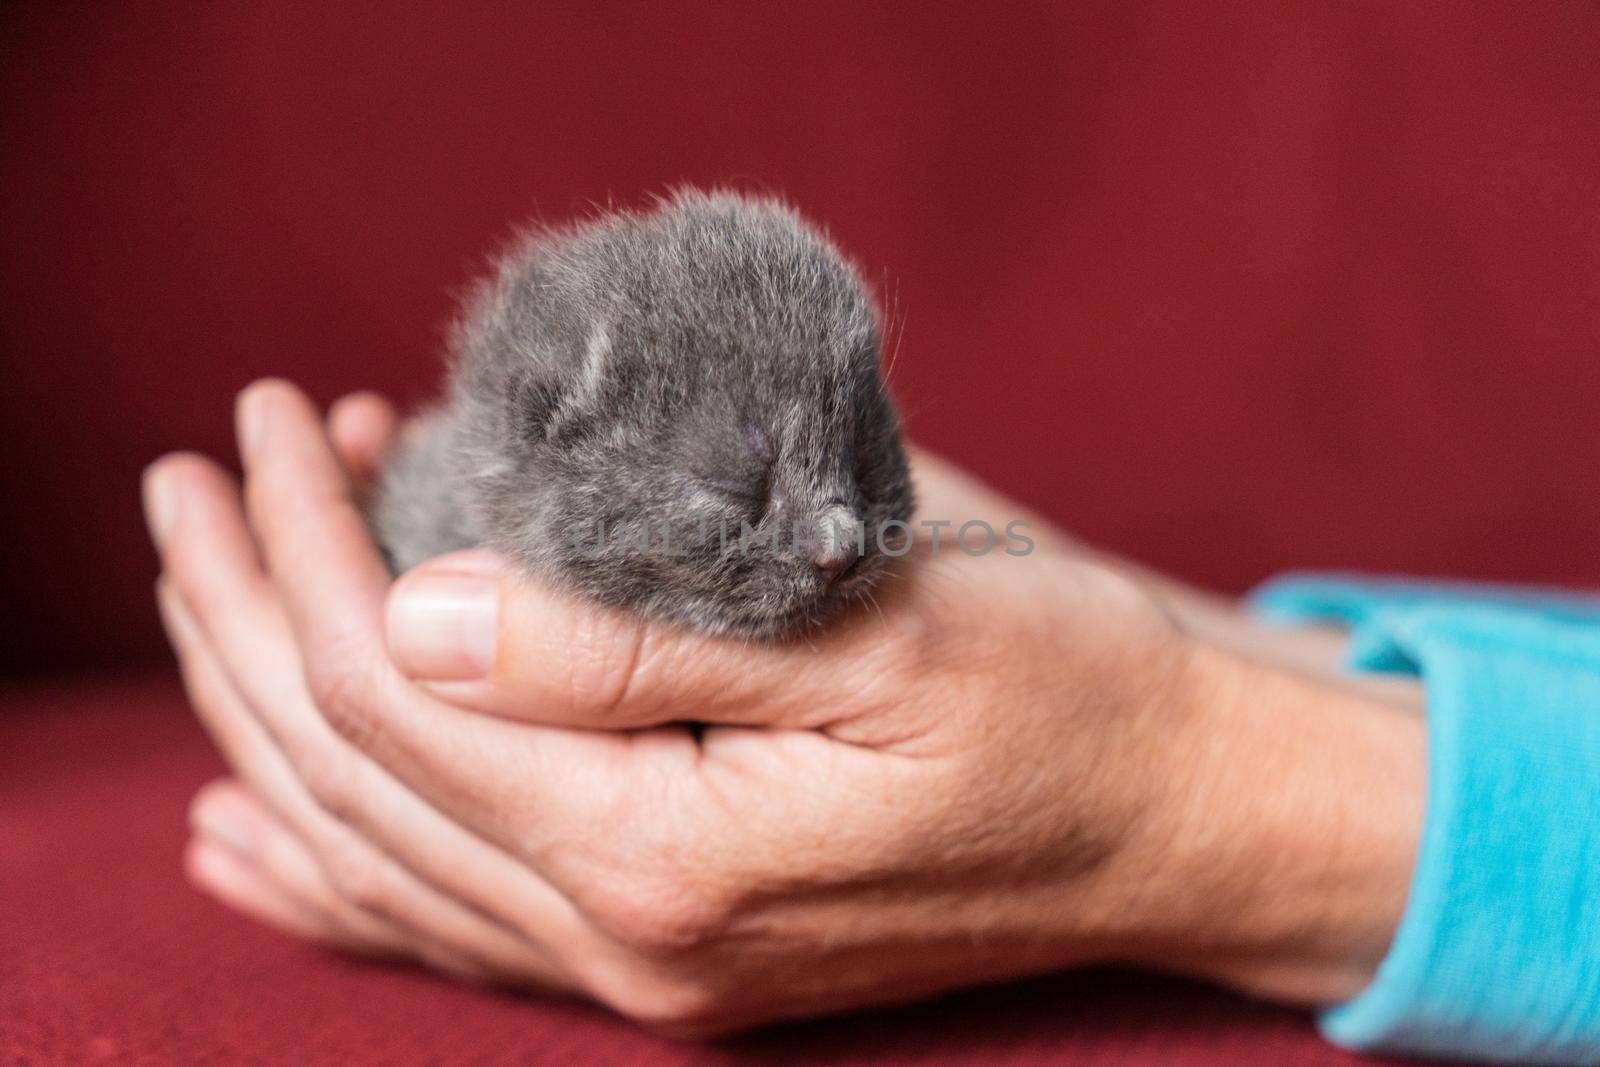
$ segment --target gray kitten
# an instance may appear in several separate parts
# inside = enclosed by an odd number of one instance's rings
[[[530,572],[600,601],[717,633],[779,638],[821,623],[864,592],[905,541],[913,498],[897,415],[880,376],[880,317],[859,276],[828,239],[777,200],[680,189],[649,212],[623,212],[527,235],[478,288],[451,335],[452,366],[446,400],[414,422],[385,464],[371,519],[396,571],[443,552],[487,544],[517,559]]]

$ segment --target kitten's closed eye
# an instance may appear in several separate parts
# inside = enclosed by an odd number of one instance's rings
[[[777,462],[776,451],[766,433],[754,425],[745,425],[743,441],[704,459],[708,470],[702,473],[699,480],[704,487],[740,507],[749,521],[759,521],[780,502],[774,499],[776,489],[774,472]]]
[[[760,521],[775,505],[773,494],[772,463],[768,462],[753,468],[737,477],[717,476],[702,478],[702,484],[711,491],[730,500],[744,510],[750,521]]]

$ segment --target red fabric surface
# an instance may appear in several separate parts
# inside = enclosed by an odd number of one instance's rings
[[[124,4],[9,3],[0,10],[0,355],[0,499],[11,512],[0,568],[0,602],[27,605],[6,619],[0,669],[31,670],[154,659],[160,650],[135,499],[140,465],[177,446],[230,455],[229,397],[255,375],[286,374],[325,398],[361,385],[421,398],[437,379],[437,337],[452,297],[511,223],[536,211],[559,217],[612,197],[629,203],[674,181],[734,181],[781,190],[831,226],[891,296],[903,336],[895,376],[915,434],[1094,539],[1204,582],[1236,589],[1287,565],[1358,566],[1568,582],[1595,581],[1600,506],[1600,86],[1600,6],[1589,4],[1251,4],[1135,3],[512,5],[397,0],[378,7],[308,2]]]
[[[736,1041],[701,1046],[656,1038],[593,1007],[471,988],[412,970],[335,957],[261,929],[187,888],[179,871],[186,803],[193,790],[221,769],[174,683],[164,677],[134,681],[39,685],[0,693],[0,958],[0,1063],[94,1063],[171,1065],[196,1063],[309,1064],[517,1063],[590,1065],[777,1064],[1035,1065],[1331,1065],[1369,1062],[1324,1045],[1304,1016],[1177,981],[1092,972],[950,997],[920,1006],[786,1027]]]

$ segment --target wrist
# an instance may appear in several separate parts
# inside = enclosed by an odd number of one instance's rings
[[[1321,1006],[1348,999],[1364,988],[1387,951],[1407,900],[1423,817],[1426,780],[1426,738],[1423,717],[1374,695],[1228,652],[1210,644],[1194,643],[1186,679],[1185,713],[1169,747],[1173,766],[1162,776],[1144,844],[1154,875],[1147,892],[1152,917],[1135,938],[1137,963],[1204,977],[1270,999]]]

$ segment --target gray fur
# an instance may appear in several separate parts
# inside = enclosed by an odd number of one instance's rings
[[[913,499],[897,415],[880,378],[880,317],[858,274],[829,241],[780,202],[733,193],[680,190],[647,212],[613,212],[595,220],[526,234],[478,288],[452,333],[450,387],[441,405],[414,422],[384,467],[372,523],[396,571],[440,553],[481,544],[506,552],[531,572],[591,598],[713,632],[777,638],[818,624],[864,593],[886,562],[875,533],[889,520],[909,520]],[[830,585],[791,534],[821,523],[827,539],[862,532],[863,559]]]

